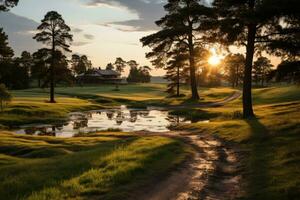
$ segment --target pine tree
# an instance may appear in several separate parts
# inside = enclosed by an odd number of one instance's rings
[[[38,82],[38,87],[41,87],[42,79],[43,81],[46,77],[48,72],[47,66],[51,63],[51,52],[49,49],[43,48],[37,51],[32,55],[33,59],[33,64],[31,67],[31,78],[36,79]]]
[[[217,30],[214,33],[210,35],[211,41],[220,42],[226,45],[246,46],[246,56],[244,73],[243,96],[243,106],[244,118],[254,117],[252,102],[252,72],[254,55],[258,50],[261,51],[267,49],[275,41],[283,35],[282,33],[277,31],[278,27],[283,20],[286,24],[283,27],[289,27],[290,22],[288,19],[299,16],[300,11],[299,8],[299,0],[243,0],[239,1],[235,0],[215,0],[213,3],[213,7],[218,14],[218,16],[206,27]]]
[[[0,28],[0,62],[4,61],[6,59],[11,59],[14,55],[13,49],[10,46],[9,48],[8,41],[8,36],[4,33],[3,28]]]
[[[114,64],[115,68],[118,73],[120,73],[120,76],[124,71],[125,67],[127,66],[127,62],[125,61],[120,57],[116,58],[116,60]]]
[[[10,72],[9,71],[9,67],[7,67],[12,65],[12,58],[14,55],[14,53],[11,47],[9,47],[8,42],[8,38],[6,34],[4,33],[2,28],[0,28],[0,81],[1,83],[5,82],[5,80]]]
[[[86,72],[93,67],[92,66],[90,59],[89,61],[86,55],[84,55],[80,56],[76,54],[73,54],[71,60],[71,66],[73,73],[75,76]]]
[[[42,21],[41,25],[37,28],[39,32],[35,35],[34,39],[35,39],[39,42],[41,42],[50,46],[51,46],[51,53],[52,59],[51,57],[50,76],[50,103],[55,103],[54,91],[55,83],[55,65],[54,67],[55,61],[55,55],[59,55],[55,52],[58,50],[62,50],[65,51],[70,52],[70,48],[69,44],[72,40],[72,36],[70,33],[71,29],[70,28],[65,22],[60,14],[55,11],[51,11],[47,13]]]
[[[238,87],[242,84],[243,80],[244,68],[245,59],[244,55],[240,54],[230,54],[225,57],[224,61],[225,77],[230,84],[231,82],[231,84],[233,88]]]
[[[262,87],[263,87],[265,82],[266,82],[267,76],[271,71],[273,66],[268,58],[264,57],[260,57],[254,62],[253,67],[253,73],[254,81],[255,81],[257,85],[259,81],[260,82]]]
[[[176,94],[177,97],[181,96],[180,95],[180,88],[181,82],[183,77],[182,76],[183,68],[187,67],[188,63],[188,54],[186,50],[184,49],[179,48],[174,50],[172,51],[174,52],[170,52],[171,57],[169,61],[167,63],[166,67],[164,68],[167,72],[166,71],[165,79],[169,80],[170,83],[168,84],[167,91],[170,95],[172,95]],[[175,89],[176,87],[176,91]]]
[[[197,30],[200,29],[201,25],[200,20],[205,19],[208,15],[212,15],[211,9],[208,8],[200,4],[201,1],[197,0],[168,0],[168,3],[164,7],[167,12],[166,16],[163,17],[158,21],[156,23],[162,30],[141,39],[144,46],[148,46],[152,48],[152,52],[146,55],[149,59],[155,57],[155,61],[158,61],[158,63],[165,60],[166,54],[174,49],[178,43],[185,44],[188,49],[189,55],[189,64],[190,80],[192,95],[192,99],[199,99],[199,94],[198,94],[196,77],[195,54],[195,49],[197,45],[201,42],[201,35],[197,34]]]
[[[7,11],[11,8],[17,5],[19,1],[20,0],[1,0],[0,3],[0,12],[3,11]]]

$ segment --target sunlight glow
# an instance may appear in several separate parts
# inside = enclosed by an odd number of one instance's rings
[[[222,59],[222,56],[218,55],[216,50],[215,48],[211,48],[210,50],[211,54],[210,58],[208,59],[208,63],[213,66],[216,66],[220,64]]]

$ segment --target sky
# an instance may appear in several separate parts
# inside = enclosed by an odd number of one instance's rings
[[[40,23],[40,21],[48,11],[54,10],[60,13],[71,28],[74,36],[74,41],[71,48],[73,53],[84,54],[88,56],[92,61],[94,67],[105,67],[107,63],[114,62],[116,57],[121,57],[125,60],[129,60],[133,59],[142,65],[150,65],[150,63],[145,57],[145,53],[150,49],[144,48],[139,41],[142,37],[154,32],[157,28],[154,22],[159,19],[164,15],[163,5],[165,4],[163,0],[20,0],[18,6],[11,9],[10,13],[5,13],[0,16],[5,28],[8,29],[11,45],[16,47],[16,54],[20,54],[20,51],[28,49],[32,52],[40,46],[33,40],[31,39],[34,34],[35,27]],[[153,70],[151,75],[162,75],[163,70]],[[22,27],[21,23],[16,23],[21,20],[17,18],[22,16],[23,24],[29,23],[27,27]]]
[[[154,22],[162,17],[165,13],[163,9],[166,0],[20,0],[19,4],[8,12],[0,13],[0,27],[4,27],[4,31],[8,34],[10,44],[14,49],[17,56],[24,50],[28,50],[33,52],[42,46],[32,39],[36,29],[47,12],[54,10],[60,13],[71,28],[74,36],[74,40],[71,47],[72,53],[83,55],[87,55],[92,62],[94,67],[99,67],[104,68],[109,62],[114,62],[117,57],[121,57],[125,60],[135,60],[141,65],[147,65],[151,66],[150,62],[145,57],[145,53],[151,49],[142,46],[139,40],[144,36],[148,35],[158,30]],[[163,70],[153,69],[151,73],[154,76],[161,76],[165,73]],[[207,4],[213,0],[205,0]],[[124,75],[128,75],[128,68],[127,70]]]

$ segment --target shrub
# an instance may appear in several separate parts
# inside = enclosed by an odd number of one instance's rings
[[[3,111],[4,107],[4,106],[6,103],[11,101],[12,100],[12,96],[9,92],[4,84],[0,84],[0,106],[1,112]]]

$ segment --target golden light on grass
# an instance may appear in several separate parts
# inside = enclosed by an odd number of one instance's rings
[[[222,56],[218,55],[218,54],[215,48],[212,48],[210,49],[211,55],[208,60],[208,63],[213,66],[216,66],[220,64],[223,58]]]

